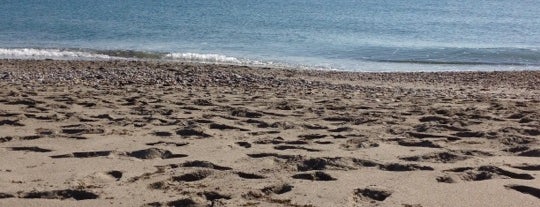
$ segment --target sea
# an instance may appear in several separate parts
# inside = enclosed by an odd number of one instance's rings
[[[540,0],[454,0],[448,1],[426,0],[158,0],[0,0],[0,59],[81,59],[88,60],[135,59],[173,61],[189,61],[222,64],[231,64],[310,69],[356,71],[484,71],[507,70],[540,70]]]

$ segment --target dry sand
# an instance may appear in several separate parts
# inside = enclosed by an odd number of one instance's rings
[[[303,71],[206,64],[129,61],[106,61],[0,60],[0,206],[425,206],[540,206],[540,72],[353,73],[343,72]]]

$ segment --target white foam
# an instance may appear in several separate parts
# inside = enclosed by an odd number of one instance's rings
[[[0,57],[7,58],[13,58],[36,59],[43,59],[47,58],[56,59],[111,59],[111,57],[107,55],[90,53],[89,52],[71,51],[55,49],[38,49],[28,48],[12,49],[0,48]]]
[[[179,60],[180,60],[203,62],[225,63],[227,63],[241,64],[243,62],[236,58],[218,54],[209,54],[189,53],[170,53],[166,55],[165,54],[165,58]]]

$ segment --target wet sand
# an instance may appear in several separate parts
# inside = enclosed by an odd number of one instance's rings
[[[540,206],[540,89],[540,71],[502,72],[380,73],[364,73],[275,69],[243,66],[133,61],[0,60],[0,206],[416,206]]]

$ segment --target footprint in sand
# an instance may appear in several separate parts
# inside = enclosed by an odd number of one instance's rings
[[[186,137],[207,138],[211,137],[211,135],[204,133],[204,132],[201,128],[195,127],[187,127],[189,128],[185,128],[177,130],[176,133],[178,135]]]
[[[385,200],[392,195],[392,192],[388,190],[376,187],[370,186],[371,187],[355,189],[354,194],[355,200],[360,201],[369,202],[371,203],[372,201],[377,202],[381,202]]]
[[[277,145],[279,146],[274,146],[274,149],[279,150],[304,150],[310,152],[319,152],[322,150],[308,148],[299,146],[283,145]]]
[[[168,137],[172,136],[172,133],[167,131],[156,131],[152,132],[153,135],[161,137]]]
[[[52,158],[85,158],[102,157],[106,157],[112,155],[125,155],[136,158],[141,159],[158,159],[156,158],[165,159],[169,159],[186,157],[189,155],[181,154],[175,154],[167,150],[156,148],[147,148],[149,149],[138,150],[130,152],[125,153],[113,151],[96,151],[80,152],[76,152],[69,154],[58,155],[50,156]]]
[[[443,172],[449,173],[448,175],[437,178],[438,182],[446,182],[450,183],[454,181],[453,175],[458,176],[460,180],[467,181],[478,181],[494,179],[501,179],[508,178],[525,180],[529,180],[536,179],[532,175],[524,173],[516,173],[494,166],[482,166],[477,168],[469,167],[462,167],[445,170]]]
[[[277,184],[279,185],[274,185],[266,187],[260,190],[265,194],[267,195],[274,194],[278,194],[278,195],[286,193],[291,191],[291,190],[295,187],[289,184]]]
[[[73,135],[92,134],[102,134],[106,131],[100,126],[95,126],[84,124],[77,124],[75,125],[70,125],[62,126],[62,128],[61,132],[65,134]]]
[[[454,162],[465,160],[470,158],[469,156],[465,156],[448,152],[432,152],[434,153],[430,153],[422,155],[406,157],[402,157],[399,159],[407,161],[423,162],[444,163],[456,163]]]
[[[227,125],[223,124],[211,123],[209,126],[210,129],[227,130],[233,130],[246,131],[250,131],[250,130],[237,127]]]
[[[240,172],[236,172],[237,175],[242,178],[247,179],[265,179],[266,177],[261,175],[250,173]]]
[[[242,147],[246,148],[250,148],[253,146],[248,142],[236,142],[236,144]]]
[[[157,158],[166,159],[179,158],[186,157],[189,155],[181,154],[175,154],[167,150],[165,150],[157,148],[150,148],[146,149],[134,151],[127,153],[128,156],[134,157],[140,159],[155,159]]]
[[[38,147],[34,147],[36,146],[32,147],[9,147],[10,150],[15,151],[20,151],[35,152],[39,152],[41,153],[54,151],[52,150],[46,149]]]
[[[531,195],[539,199],[540,199],[540,189],[528,186],[522,185],[505,185],[506,188],[511,189],[518,191],[522,193]]]
[[[511,167],[523,170],[532,171],[540,171],[540,164],[536,165],[534,164],[523,164],[519,165],[510,165],[510,167]]]
[[[69,154],[58,155],[50,156],[52,158],[83,158],[102,157],[112,155],[114,151],[90,151],[86,152],[76,152]]]
[[[63,200],[68,199],[81,200],[98,199],[99,195],[89,191],[81,190],[65,189],[67,190],[38,191],[24,192],[18,192],[17,195],[10,194],[4,193],[0,193],[0,199],[7,198],[11,198],[16,197],[26,199],[54,199]]]
[[[292,178],[297,179],[309,180],[314,181],[332,181],[337,180],[337,179],[326,173],[321,171],[314,171],[316,172],[308,173],[302,173],[293,175]]]
[[[23,124],[18,122],[21,120],[12,120],[6,119],[4,120],[0,120],[0,126],[4,125],[17,126],[26,126]]]
[[[232,170],[232,168],[218,165],[208,161],[204,161],[196,160],[194,161],[188,161],[178,165],[176,164],[171,164],[171,168],[186,167],[192,167],[207,168],[224,171],[225,170]]]
[[[4,137],[0,137],[0,143],[8,142],[14,140],[14,138],[10,136],[6,136]]]
[[[398,144],[402,146],[411,147],[419,147],[436,148],[442,148],[441,146],[437,144],[432,141],[428,140],[407,139],[401,139],[403,140],[398,140]]]
[[[177,147],[184,146],[188,145],[190,143],[186,142],[169,142],[163,141],[159,141],[157,142],[153,142],[147,143],[145,144],[149,146],[164,145],[173,145]]]
[[[202,180],[208,177],[213,174],[212,171],[208,170],[199,170],[194,172],[185,174],[184,175],[172,177],[173,182],[174,181],[181,182],[192,182]]]
[[[363,149],[368,148],[379,147],[379,143],[368,138],[350,138],[344,143],[340,145],[340,149],[341,148],[345,150],[352,150]]]
[[[518,156],[535,157],[540,157],[540,149],[532,149],[530,150],[529,150],[519,153]]]

